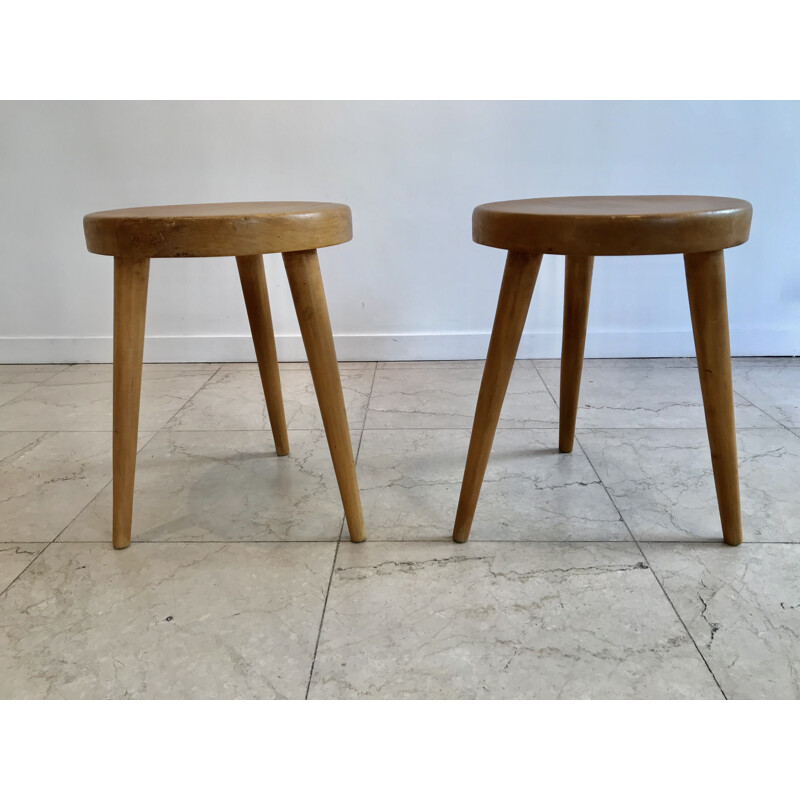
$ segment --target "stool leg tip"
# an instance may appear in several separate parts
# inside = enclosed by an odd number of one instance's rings
[[[363,543],[366,539],[366,534],[363,524],[351,530],[348,525],[348,530],[351,543]]]

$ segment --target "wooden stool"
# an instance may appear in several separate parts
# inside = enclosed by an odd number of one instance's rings
[[[691,196],[621,196],[544,198],[493,203],[479,206],[473,212],[473,241],[509,251],[477,405],[453,535],[456,542],[467,541],[501,409],[543,254],[565,254],[566,270],[559,415],[559,451],[572,452],[583,357],[594,255],[618,255],[683,254],[694,338],[716,489],[724,540],[729,545],[739,545],[742,539],[723,249],[743,244],[748,239],[752,212],[750,203],[735,198]]]
[[[113,547],[120,549],[130,545],[147,291],[150,258],[235,256],[237,263],[277,454],[288,455],[289,447],[262,253],[282,253],[352,541],[359,542],[366,537],[342,389],[316,249],[349,241],[352,237],[351,213],[347,205],[309,202],[261,202],[152,207],[115,210],[88,214],[83,220],[88,251],[114,257],[113,467]]]

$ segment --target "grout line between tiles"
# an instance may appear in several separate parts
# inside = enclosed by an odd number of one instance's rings
[[[317,544],[322,545],[335,544],[339,539],[226,539],[183,539],[173,539],[153,540],[138,538],[131,543],[131,547],[142,545],[199,544],[197,545],[212,544],[234,545],[245,544],[276,544],[280,545],[303,544]],[[106,544],[106,539],[83,540],[79,539],[71,539],[67,541],[52,541],[47,544]],[[0,542],[0,545],[9,544],[23,544],[15,542]],[[42,544],[42,542],[26,542],[25,544]]]
[[[598,425],[589,427],[576,426],[576,432],[615,431],[707,431],[704,425],[685,426],[620,426]],[[434,431],[471,431],[471,427],[444,427],[440,426],[422,427],[404,427],[366,427],[362,430],[379,431],[402,431],[411,430]],[[514,427],[498,425],[497,432],[517,430],[518,431],[554,431],[558,429],[558,425],[554,423],[546,426],[530,426]],[[736,431],[751,430],[764,431],[775,430],[771,427],[759,426],[737,426]],[[791,428],[786,428],[793,432]]]
[[[640,543],[634,535],[612,496],[609,489],[602,480],[594,465],[576,434],[575,440],[592,468],[610,500],[614,506],[646,564],[651,573],[684,629],[689,639],[694,645],[698,654],[708,670],[724,699],[728,698],[716,676],[689,629],[666,590],[662,582],[650,563]]]
[[[58,541],[63,534],[77,518],[90,504],[96,500],[99,496],[113,481],[113,475],[86,504],[59,532],[48,544],[48,546]],[[145,431],[144,433],[150,433],[149,437],[139,446],[137,446],[137,459],[140,452],[150,443],[158,432]],[[104,431],[101,433],[112,433],[109,431]],[[61,434],[63,431],[59,431]]]
[[[792,434],[796,435],[794,431],[789,425],[787,425],[746,397],[740,392],[734,389],[734,394],[739,396],[762,413],[771,419],[777,424],[787,430]],[[736,426],[737,433],[740,429],[739,426]]]
[[[25,567],[0,593],[0,598],[2,598],[11,588],[28,570],[54,542],[55,540],[47,543],[42,549]]]
[[[706,659],[666,590],[662,582],[652,567],[638,540],[637,540],[606,485],[601,478],[588,454],[579,439],[576,432],[574,438],[584,456],[594,472],[597,478],[626,528],[633,542],[636,546],[654,578],[661,589],[663,594],[676,616],[706,667],[724,699],[728,699],[726,694]],[[558,402],[548,387],[547,390],[558,407]],[[538,365],[534,364],[538,375]],[[544,382],[539,373],[540,379]]]
[[[210,379],[218,372],[221,367],[219,367],[209,375],[207,379],[165,423],[161,428],[155,431],[146,431],[143,433],[151,433],[148,439],[138,448],[136,452],[137,460],[140,453],[153,439],[157,434],[165,430],[167,426],[171,421],[201,389],[205,387]],[[113,481],[113,464],[112,466],[112,476],[82,509],[78,513],[57,535],[50,543],[51,544],[59,540],[61,536],[75,520]],[[110,431],[102,431],[107,434]]]
[[[53,378],[65,371],[70,365],[61,365],[64,367],[57,372],[39,381],[25,381],[22,383],[31,383],[35,384],[31,388],[23,390],[0,404],[0,408],[20,398],[28,392],[33,390],[46,383],[52,378]],[[23,365],[8,365],[11,366],[25,366]],[[38,366],[34,364],[29,366]],[[0,365],[1,366],[7,366],[5,365]]]
[[[715,675],[681,617],[658,576],[650,565],[639,540],[635,537],[612,497],[608,488],[603,482],[576,434],[576,441],[604,489],[624,524],[632,541],[637,547],[678,618],[712,676],[723,697],[727,697]],[[345,520],[343,516],[335,549],[315,645],[305,697],[309,696],[325,616],[340,545],[342,541]],[[366,428],[366,422],[379,366],[379,362],[373,362],[373,374],[365,411],[360,428],[359,439],[354,460],[357,465],[360,454],[360,448],[363,441],[363,433],[368,430],[391,431],[417,430],[432,431],[436,430],[453,432],[462,430],[467,431],[471,428]],[[497,545],[522,543],[534,545],[554,542],[562,544],[596,543],[619,544],[628,544],[628,540],[599,540],[595,539],[583,540],[510,540],[502,541],[480,540],[481,544]],[[110,480],[102,488],[75,516],[51,541],[46,543],[42,549],[16,577],[0,592],[0,596],[4,595],[51,545],[59,541],[61,535],[111,482]],[[205,381],[167,421],[162,427],[155,431],[142,446],[143,449],[157,433],[166,431],[169,425],[186,406],[219,372],[225,365],[221,364],[210,373]],[[231,544],[238,543],[270,543],[289,544],[293,542],[312,542],[320,544],[330,544],[319,540],[293,540],[289,542],[274,542],[267,540],[257,540],[237,542],[212,540],[206,541],[190,540],[184,541],[172,542],[151,542],[141,541],[140,544],[205,543]],[[609,428],[601,427],[577,429],[584,432],[596,430],[626,430],[630,431],[659,430],[674,430],[670,427],[644,428],[639,427],[629,428]],[[745,401],[759,410],[793,435],[798,435],[790,428],[737,392]],[[654,539],[653,544],[717,544],[714,542],[706,541],[694,543],[686,540],[662,541]],[[537,363],[530,362],[558,409],[558,402],[542,378]],[[540,428],[498,428],[498,430],[557,430],[557,424]],[[394,542],[424,544],[424,542],[412,539],[398,539],[396,540],[376,540],[378,544]],[[796,542],[747,542],[745,546],[765,544],[799,544]],[[431,540],[429,544],[440,544],[452,541],[448,538]],[[752,428],[737,428],[737,430],[769,430],[762,427]],[[702,426],[691,428],[677,428],[681,430],[706,430]],[[320,430],[316,429],[294,429],[297,430]],[[102,541],[92,543],[104,543]],[[652,543],[645,539],[646,543]]]
[[[572,545],[577,544],[589,544],[628,545],[635,541],[650,545],[674,545],[719,547],[720,540],[663,540],[595,539],[484,539],[477,536],[471,536],[470,541],[487,545],[552,544]],[[323,544],[335,543],[341,539],[191,539],[186,540],[176,539],[152,540],[138,538],[133,545],[205,544]],[[391,544],[438,545],[453,543],[451,535],[443,535],[442,538],[420,539],[369,539],[370,544]],[[15,545],[85,544],[105,544],[106,540],[96,539],[92,540],[72,539],[65,541],[56,539],[50,542],[0,540],[0,546]],[[737,547],[800,546],[800,541],[746,541]]]
[[[313,678],[314,670],[330,592],[332,584],[332,580],[346,522],[346,519],[343,512],[342,522],[334,553],[319,626],[305,695],[304,699],[308,699]],[[364,427],[374,386],[377,369],[377,361],[373,367],[373,374],[364,415],[362,422],[361,429],[354,459],[354,466],[357,466],[364,431]]]
[[[698,653],[703,661],[725,700],[729,699],[711,667],[688,628],[683,619],[665,588],[662,581],[650,563],[639,542],[634,538],[635,542],[650,571],[676,615],[676,616],[683,626],[689,638],[695,646]]]
[[[175,418],[194,398],[201,390],[205,388],[208,384],[218,373],[223,368],[221,363],[214,371],[210,373],[206,380],[203,383],[168,419],[157,432],[157,433],[165,431],[169,425]]]
[[[367,430],[366,423],[368,416],[377,373],[377,368],[378,362],[375,362],[375,367],[373,371],[372,381],[370,387],[363,419],[361,427],[361,435],[359,439],[359,445],[355,459],[356,467],[358,464],[358,458],[360,454],[360,449],[363,438],[363,433]],[[359,494],[360,492],[360,486],[359,488]]]
[[[642,426],[624,427],[601,425],[589,427],[576,427],[576,432],[615,431],[706,431],[705,426],[668,426],[648,427]],[[194,433],[262,432],[270,434],[270,428],[211,428],[139,429],[140,434],[150,433],[154,435],[161,432]],[[433,431],[446,432],[471,431],[471,427],[435,427],[362,427],[361,431],[387,431],[391,432],[412,431]],[[73,430],[36,428],[27,430],[11,429],[0,429],[0,433],[100,433],[111,434],[113,429],[99,430]],[[552,425],[535,427],[530,426],[514,427],[498,426],[497,431],[557,431],[557,423]],[[765,431],[776,430],[772,427],[756,426],[737,426],[736,431]],[[317,427],[302,428],[298,427],[288,427],[288,431],[305,432],[321,432],[325,428],[321,425]],[[796,436],[795,430],[791,427],[777,423]],[[359,432],[359,426],[349,428],[352,432]],[[800,424],[796,427],[800,431]]]
[[[31,561],[11,582],[7,587],[0,592],[0,598],[18,581],[43,554],[51,545],[55,543],[64,532],[90,504],[94,501],[101,491],[105,489],[111,481],[109,480],[84,506],[80,508],[74,516],[67,522],[53,539],[45,545],[45,546]]]
[[[340,538],[336,543],[332,564],[326,591],[316,639],[308,681],[304,699],[308,699],[313,676],[316,659],[329,596],[338,553],[341,542],[341,529],[340,532]],[[345,522],[343,518],[342,525],[343,530]]]

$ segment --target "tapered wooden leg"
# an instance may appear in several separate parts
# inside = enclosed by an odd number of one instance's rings
[[[284,253],[283,258],[324,426],[352,542],[365,540],[365,530],[348,423],[326,300],[316,250]]]
[[[504,400],[539,269],[542,255],[509,251],[507,259],[485,366],[479,393],[453,534],[455,542],[465,542],[468,538],[502,406]]]
[[[139,412],[149,264],[149,259],[135,260],[114,258],[113,412],[113,545],[117,550],[126,548],[130,545]]]
[[[559,425],[559,450],[563,453],[571,452],[573,447],[587,324],[593,267],[593,256],[568,256],[566,258],[565,292],[560,382]]]
[[[262,255],[236,256],[237,264],[266,403],[277,454],[282,457],[289,453],[289,444],[281,389],[279,369],[263,260]]]
[[[685,254],[684,258],[693,331],[718,503],[724,540],[729,546],[742,543],[742,532],[730,352],[724,262],[723,251]]]

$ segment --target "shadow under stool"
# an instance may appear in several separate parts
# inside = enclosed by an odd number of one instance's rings
[[[473,212],[473,241],[508,251],[507,259],[477,405],[453,533],[456,542],[465,542],[468,538],[502,406],[542,258],[545,253],[566,255],[566,268],[559,411],[559,451],[567,453],[573,449],[594,256],[683,254],[694,339],[716,490],[724,541],[731,546],[741,544],[742,536],[726,292],[723,250],[746,242],[749,235],[753,207],[747,202],[736,198],[693,196],[599,196],[527,199],[480,205]]]
[[[351,212],[344,204],[306,202],[256,202],[131,208],[93,213],[83,219],[88,251],[114,257],[113,454],[113,546],[119,550],[130,545],[148,279],[151,258],[235,256],[237,263],[277,455],[288,455],[289,447],[273,329],[262,254],[282,254],[352,541],[361,541],[366,537],[348,424],[325,295],[316,249],[346,242],[352,238]]]

